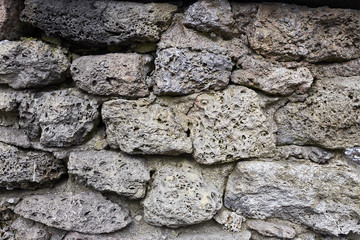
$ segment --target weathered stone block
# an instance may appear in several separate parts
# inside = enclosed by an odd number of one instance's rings
[[[359,171],[356,167],[343,164],[335,164],[321,165],[309,162],[300,163],[288,162],[274,162],[247,161],[243,162],[239,162],[236,168],[230,176],[227,185],[225,195],[225,206],[239,213],[251,218],[260,219],[275,217],[299,222],[319,232],[332,235],[347,234],[351,231],[359,232],[360,228],[359,219],[360,207],[360,202],[358,193],[360,184]]]
[[[360,100],[359,87],[360,77],[339,78],[317,80],[309,92],[309,95],[304,102],[290,102],[275,113],[275,120],[278,126],[277,141],[280,144],[314,145],[332,149],[347,148],[360,145],[360,140],[358,132],[360,121],[359,117],[360,111]]]
[[[83,193],[73,194],[64,193],[58,194],[53,194],[37,195],[25,197],[14,209],[15,213],[25,218],[42,223],[48,226],[68,231],[74,231],[93,234],[106,233],[113,232],[121,229],[128,225],[131,221],[128,210],[121,206],[105,199],[101,194],[90,192],[81,192]]]
[[[190,127],[190,131],[194,149],[193,156],[198,163],[209,164],[233,161],[246,158],[265,156],[269,155],[275,147],[275,138],[271,128],[270,123],[262,111],[256,92],[247,88],[239,86],[231,86],[223,91],[203,94],[199,95],[196,100],[194,106],[190,111],[188,115],[191,123]]]
[[[12,146],[0,142],[0,188],[5,188],[10,189],[15,188],[30,189],[34,189],[44,185],[49,185],[60,178],[66,171],[64,164],[59,160],[55,159],[51,154],[37,151],[24,151]]]
[[[152,225],[159,226],[178,227],[202,222],[211,219],[222,206],[222,193],[210,182],[203,178],[202,174],[190,164],[182,162],[177,165],[167,165],[158,170],[151,185],[144,202],[144,217],[145,221]]]
[[[23,7],[23,2],[20,0],[0,0],[0,40],[4,40],[5,39],[10,40],[14,40],[18,39],[21,35],[21,30],[20,13]]]
[[[120,195],[126,196],[132,199],[143,198],[146,192],[146,185],[150,178],[150,172],[146,167],[143,158],[130,156],[121,153],[110,151],[82,151],[78,152],[71,152],[68,163],[68,172],[79,180],[99,191],[107,191],[114,192]]]
[[[142,55],[134,53],[115,53],[111,54],[92,56],[85,56],[75,59],[72,64],[71,69],[72,76],[77,86],[82,89],[92,94],[105,95],[112,95],[128,97],[144,97],[150,94],[146,82],[146,75],[150,72],[151,68],[152,59],[151,55]]]
[[[133,42],[155,42],[159,40],[159,36],[168,26],[177,7],[173,5],[164,3],[151,3],[147,4],[132,2],[81,0],[72,1],[60,0],[55,0],[51,1],[47,0],[25,0],[25,8],[22,13],[21,20],[31,24],[43,30],[50,35],[57,35],[85,45],[110,45],[127,44]]]
[[[64,54],[64,50],[59,47],[53,47],[50,45],[40,41],[32,40],[26,40],[22,41],[3,41],[0,45],[0,83],[6,84],[15,89],[40,87],[57,83],[63,81],[70,66],[67,56]]]
[[[102,118],[106,125],[107,137],[108,142],[111,148],[119,148],[125,152],[135,154],[162,154],[177,155],[183,153],[192,153],[192,148],[191,139],[189,138],[170,108],[162,106],[156,103],[152,103],[150,99],[130,100],[119,100],[108,101],[104,103],[102,109]]]

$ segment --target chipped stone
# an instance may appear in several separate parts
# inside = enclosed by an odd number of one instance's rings
[[[0,142],[1,142],[19,147],[26,148],[30,148],[31,144],[31,143],[26,133],[23,129],[18,129],[10,127],[6,127],[0,126],[0,133],[1,131],[0,138]]]
[[[214,216],[214,220],[220,224],[223,225],[223,228],[234,232],[240,232],[244,229],[242,227],[243,223],[246,219],[242,216],[234,212],[230,211],[225,208],[223,208]]]
[[[290,227],[289,226],[276,224],[260,220],[247,220],[247,226],[251,229],[256,231],[260,234],[264,236],[273,237],[277,237],[283,239],[293,239],[296,235],[296,233],[294,229]]]
[[[18,39],[21,35],[22,25],[21,27],[20,17],[20,13],[23,7],[23,2],[20,0],[10,0],[12,1],[5,0],[1,0],[0,3],[0,40],[6,39],[9,40],[14,40]]]

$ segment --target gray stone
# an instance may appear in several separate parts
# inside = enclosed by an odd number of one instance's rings
[[[173,165],[169,164],[164,166],[155,173],[154,180],[150,185],[150,189],[144,201],[144,220],[151,225],[160,226],[176,227],[199,223],[211,219],[222,206],[222,192],[210,182],[203,178],[202,175],[192,164],[185,162],[181,162]]]
[[[223,225],[223,228],[234,232],[239,232],[243,231],[243,222],[247,221],[246,220],[243,216],[240,215],[235,212],[230,211],[225,208],[223,208],[214,216],[214,220],[220,224]]]
[[[228,85],[233,64],[232,63],[230,57],[223,54],[216,54],[208,52],[195,52],[187,49],[169,48],[157,51],[157,57],[155,61],[155,71],[152,77],[154,84],[154,93],[158,95],[184,95],[211,89],[219,90],[224,88]]]
[[[223,36],[228,38],[233,36],[236,31],[234,24],[233,13],[232,15],[230,3],[226,0],[199,0],[190,6],[185,12],[184,25],[202,32],[212,32],[220,34]]]
[[[121,153],[110,151],[93,151],[71,152],[68,163],[68,170],[69,174],[73,175],[79,180],[99,191],[109,191],[131,198],[129,199],[144,198],[146,191],[146,185],[150,178],[150,171],[147,170],[143,158],[130,156]]]
[[[311,62],[329,62],[349,60],[360,57],[360,35],[358,30],[360,23],[360,11],[347,9],[332,9],[327,7],[311,8],[303,6],[292,5],[280,3],[271,3],[267,4],[260,4],[255,19],[251,25],[247,30],[248,39],[251,47],[259,54],[279,60],[283,61],[304,60]]]
[[[70,89],[37,94],[24,100],[21,104],[19,109],[20,119],[20,126],[26,130],[31,140],[40,136],[40,142],[43,146],[50,147],[68,147],[68,146],[81,144],[87,135],[94,127],[99,114],[97,109],[98,105],[96,101],[91,100],[85,96],[79,97],[72,93]]]
[[[360,165],[360,147],[355,147],[353,148],[349,148],[345,149],[344,153],[348,159],[349,159],[355,162]]]
[[[0,88],[0,112],[9,112],[16,111],[17,109],[18,104],[17,99],[17,91],[14,90],[10,88]]]
[[[67,56],[64,54],[64,50],[59,47],[53,47],[50,45],[40,41],[32,40],[24,40],[22,41],[3,41],[0,45],[0,83],[6,84],[15,89],[40,87],[61,82],[65,79],[66,74],[70,66]]]
[[[269,94],[280,95],[285,96],[294,93],[303,94],[310,88],[313,81],[313,78],[308,68],[300,67],[296,69],[289,69],[267,61],[259,56],[245,56],[239,60],[238,63],[240,65],[240,69],[232,72],[231,79],[232,83],[238,84],[257,89]]]
[[[20,20],[20,13],[23,7],[23,2],[20,0],[14,0],[10,1],[6,0],[0,0],[0,40],[5,40],[3,39],[12,40],[18,39],[21,35],[21,32],[22,28]]]
[[[314,77],[318,79],[327,78],[332,78],[340,76],[340,77],[344,77],[359,76],[360,74],[360,58],[340,63],[314,64],[312,64],[308,66]]]
[[[0,138],[0,142],[1,142],[19,147],[26,148],[30,148],[31,144],[31,143],[25,131],[21,129],[18,129],[10,127],[6,127],[0,126],[0,133],[1,131]]]
[[[269,122],[260,107],[259,99],[255,91],[239,86],[232,86],[220,92],[202,94],[197,97],[194,107],[190,111],[188,116],[191,123],[190,127],[190,131],[194,149],[193,156],[198,163],[209,164],[234,161],[245,158],[265,156],[269,155],[275,148],[275,138]]]
[[[65,193],[53,194],[37,195],[25,197],[15,208],[14,212],[25,218],[42,223],[48,226],[68,231],[74,231],[93,234],[106,233],[113,232],[121,229],[128,225],[131,221],[128,210],[106,199],[98,193],[88,192],[83,192],[76,194]]]
[[[304,102],[290,102],[275,113],[275,119],[278,125],[277,140],[279,144],[314,145],[332,149],[347,148],[358,146],[360,142],[358,135],[358,127],[360,123],[359,115],[360,113],[360,100],[359,87],[360,77],[355,77],[343,78],[339,78],[317,80],[309,92],[309,95]]]
[[[11,189],[15,188],[30,189],[34,189],[44,185],[49,185],[60,178],[66,171],[64,164],[60,160],[56,160],[51,154],[43,152],[33,151],[24,151],[12,146],[0,142],[0,188],[4,188]]]
[[[131,2],[108,1],[82,0],[69,1],[65,0],[25,0],[25,8],[22,13],[21,20],[31,24],[43,30],[49,35],[57,35],[85,45],[109,45],[126,44],[134,42],[155,42],[159,40],[159,36],[168,26],[177,7],[173,5],[164,3],[151,3],[147,4]]]
[[[129,100],[123,100],[122,99],[109,101],[104,103],[102,109],[102,118],[106,125],[107,136],[107,140],[111,148],[119,148],[125,152],[135,154],[162,154],[177,155],[183,153],[192,153],[192,144],[185,131],[175,117],[171,109],[152,102],[151,99]]]
[[[118,240],[120,239],[119,238],[111,237],[99,235],[94,235],[82,234],[75,232],[70,232],[61,240]],[[124,238],[120,238],[121,239],[125,239]]]
[[[233,210],[248,217],[258,219],[264,219],[272,217],[276,217],[301,223],[306,226],[321,233],[334,235],[347,234],[352,231],[355,232],[360,232],[359,215],[360,211],[359,207],[360,202],[358,193],[360,190],[359,168],[339,162],[334,164],[321,165],[309,162],[298,163],[292,162],[275,162],[245,161],[238,163],[236,168],[230,176],[227,185],[225,195],[225,206]]]
[[[113,53],[111,54],[92,56],[85,56],[75,59],[72,64],[71,69],[72,76],[77,86],[82,89],[92,94],[105,95],[111,95],[129,97],[144,97],[150,94],[145,80],[147,75],[151,71],[152,55],[142,55],[134,53]]]
[[[290,227],[289,226],[276,224],[260,220],[247,220],[247,224],[248,228],[249,228],[256,231],[260,234],[266,236],[273,237],[277,237],[283,239],[293,239],[296,235],[296,233],[294,229]]]

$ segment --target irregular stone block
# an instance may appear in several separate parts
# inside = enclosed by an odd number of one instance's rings
[[[93,56],[85,56],[75,59],[72,64],[71,69],[72,76],[77,86],[82,89],[92,94],[105,95],[112,95],[128,97],[144,97],[150,94],[145,80],[147,75],[151,69],[152,55],[142,55],[134,53],[115,53],[110,54]]]
[[[184,95],[211,89],[219,90],[224,88],[228,85],[233,64],[232,63],[230,57],[222,54],[216,54],[208,52],[196,52],[186,49],[168,48],[157,52],[157,57],[155,61],[155,71],[152,77],[154,84],[154,93],[158,95]]]
[[[76,232],[70,232],[61,240],[119,240],[119,238],[112,237],[100,235],[96,235],[80,234]],[[121,237],[120,239],[122,239]]]
[[[241,67],[241,69],[233,71],[231,77],[231,81],[234,83],[257,89],[269,94],[286,96],[295,93],[303,94],[310,88],[313,81],[313,78],[308,68],[300,67],[296,69],[290,69],[276,65],[276,64],[266,61],[260,57],[245,56],[238,61],[238,63]]]
[[[202,32],[214,32],[222,35],[225,37],[232,37],[235,32],[233,15],[231,11],[231,7],[230,3],[226,0],[199,0],[190,6],[185,12],[184,25]]]
[[[355,162],[360,165],[360,147],[355,147],[353,148],[349,148],[345,149],[344,153],[348,159],[349,159]]]
[[[279,60],[283,61],[304,60],[311,62],[329,62],[349,60],[360,57],[360,32],[355,30],[358,29],[360,24],[360,11],[347,9],[332,9],[327,7],[311,8],[301,6],[278,3],[271,3],[269,4],[260,4],[255,19],[247,31],[248,39],[251,47],[259,54]]]
[[[128,225],[131,221],[128,210],[121,206],[105,199],[101,194],[90,192],[83,192],[76,194],[65,193],[57,194],[50,194],[29,196],[24,198],[14,209],[14,212],[25,218],[42,223],[48,226],[68,231],[74,231],[93,234],[106,233],[114,232],[123,228]]]
[[[0,142],[24,148],[30,148],[31,144],[31,143],[26,133],[23,129],[18,129],[10,127],[6,127],[0,126],[0,133],[1,131],[0,138]]]
[[[266,156],[274,150],[275,146],[275,138],[270,125],[260,106],[258,97],[255,91],[239,86],[232,86],[220,92],[202,94],[197,97],[194,107],[190,111],[188,116],[191,123],[190,127],[190,131],[194,149],[193,156],[198,163],[209,164],[234,161],[245,158]]]
[[[4,188],[11,189],[15,188],[30,189],[35,189],[42,185],[49,185],[56,180],[58,180],[66,171],[64,164],[59,160],[55,159],[51,154],[43,152],[33,151],[24,151],[12,146],[0,142],[0,188]]]
[[[0,88],[0,111],[3,112],[9,112],[16,111],[18,105],[17,98],[17,92],[10,88]]]
[[[150,189],[144,201],[144,220],[151,225],[160,226],[176,227],[199,223],[211,219],[222,206],[222,193],[210,182],[203,178],[202,174],[189,163],[182,162],[177,165],[165,165],[155,173],[154,181],[151,184]]]
[[[64,54],[64,50],[59,47],[53,47],[50,45],[40,41],[32,40],[26,40],[22,41],[3,41],[0,45],[0,83],[6,84],[15,89],[40,87],[58,83],[63,81],[70,65],[66,55]]]
[[[247,221],[246,220],[244,217],[234,212],[232,212],[226,209],[227,208],[222,208],[214,217],[214,220],[220,224],[223,225],[223,228],[234,232],[240,232],[244,229],[242,229],[243,222]]]
[[[293,239],[296,235],[296,233],[294,229],[290,227],[285,225],[281,225],[268,222],[259,220],[248,220],[246,223],[249,228],[256,231],[260,234],[264,236],[271,237],[277,237],[283,239]]]
[[[134,42],[155,42],[159,40],[159,36],[168,26],[177,7],[173,5],[164,3],[151,3],[147,4],[131,2],[83,0],[70,1],[64,0],[59,1],[55,0],[51,1],[47,0],[25,0],[25,8],[22,13],[21,20],[25,22],[33,25],[43,30],[49,35],[57,35],[85,45],[111,45],[126,44]]]
[[[110,151],[83,151],[79,152],[71,152],[68,163],[68,172],[73,175],[79,180],[99,191],[108,191],[117,193],[117,194],[129,197],[130,199],[143,198],[146,192],[146,185],[150,178],[150,172],[146,167],[143,158],[129,156],[121,153]]]
[[[360,100],[359,87],[360,77],[338,78],[317,80],[308,93],[309,95],[304,102],[290,102],[275,113],[275,120],[278,126],[277,139],[278,144],[314,145],[332,149],[348,148],[360,145],[360,140],[358,136],[358,128],[360,121],[358,117],[360,113]]]
[[[185,131],[178,122],[170,108],[162,106],[156,103],[152,103],[150,99],[130,100],[123,100],[122,99],[109,101],[104,103],[102,109],[102,118],[106,125],[107,136],[107,140],[111,148],[119,148],[125,152],[135,154],[162,154],[177,155],[183,153],[192,153],[192,144]]]
[[[244,162],[239,162],[233,172],[229,177],[225,194],[225,206],[239,213],[251,218],[262,219],[276,217],[301,223],[321,233],[334,235],[347,234],[351,231],[359,233],[360,227],[359,215],[360,211],[359,206],[360,202],[358,194],[360,190],[360,177],[359,170],[353,166],[342,164],[335,164],[319,165],[315,163],[307,162],[302,163],[288,162],[274,162],[246,161]]]
[[[91,100],[85,96],[79,97],[72,94],[70,89],[37,94],[30,98],[25,99],[21,104],[19,109],[20,119],[20,126],[27,130],[29,137],[36,138],[40,135],[40,142],[43,146],[50,147],[68,147],[68,146],[81,144],[86,136],[94,127],[99,114],[97,109],[98,105],[96,101]]]
[[[312,64],[308,66],[314,77],[318,79],[328,78],[343,77],[359,76],[360,74],[360,58],[356,59],[345,62],[338,63],[318,64]]]
[[[23,2],[20,0],[10,0],[12,1],[5,0],[1,0],[0,3],[0,40],[5,40],[3,39],[12,40],[18,39],[21,35],[21,30],[20,13],[23,7]]]

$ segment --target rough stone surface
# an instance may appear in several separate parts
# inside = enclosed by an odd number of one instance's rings
[[[48,226],[68,231],[74,231],[93,234],[106,233],[113,232],[121,229],[128,225],[131,221],[128,210],[106,199],[99,194],[91,192],[84,192],[76,194],[71,194],[67,193],[38,195],[30,196],[25,198],[15,207],[14,212],[25,218],[42,223]]]
[[[295,237],[296,233],[294,229],[288,226],[284,225],[280,225],[260,220],[247,220],[247,226],[251,229],[257,231],[259,234],[270,237],[277,237],[283,239],[292,239]]]
[[[109,54],[93,56],[85,56],[75,59],[72,64],[71,69],[72,76],[77,86],[82,89],[92,94],[105,95],[112,95],[128,97],[144,97],[150,94],[146,82],[146,77],[151,69],[151,65],[152,59],[151,55],[142,55],[134,53],[112,53],[114,54]]]
[[[184,25],[202,32],[212,32],[220,34],[227,38],[232,36],[235,32],[234,21],[230,3],[226,0],[199,0],[190,6],[185,13]]]
[[[262,219],[273,217],[278,217],[284,219],[295,220],[319,232],[332,235],[347,234],[351,231],[356,232],[360,232],[359,215],[360,210],[359,205],[360,201],[358,196],[360,179],[359,176],[359,168],[344,164],[339,164],[319,165],[315,163],[275,162],[245,161],[238,163],[236,168],[233,173],[229,176],[225,194],[225,206],[239,213],[251,218]]]
[[[278,125],[277,140],[278,144],[316,145],[332,149],[353,147],[360,144],[360,140],[358,136],[358,131],[360,124],[359,113],[360,115],[360,97],[359,93],[360,87],[359,85],[360,77],[338,78],[317,80],[309,92],[309,95],[304,102],[291,102],[278,110],[275,114],[275,119]]]
[[[327,7],[311,8],[301,6],[278,3],[271,3],[269,4],[260,4],[255,19],[249,28],[247,33],[250,45],[257,53],[282,61],[303,60],[311,62],[328,62],[348,60],[360,57],[360,37],[358,29],[360,25],[360,11],[347,9],[331,9]]]
[[[1,133],[0,138],[0,142],[1,142],[19,147],[25,148],[29,148],[31,145],[31,143],[25,131],[21,129],[18,129],[10,127],[6,127],[0,126],[0,131]]]
[[[16,100],[16,96],[17,92],[16,91],[11,89],[12,88],[0,88],[0,111],[3,112],[11,112],[16,110],[18,105],[18,103]]]
[[[82,234],[75,232],[70,232],[61,240],[119,240],[119,238],[105,236],[99,235],[94,235]],[[121,237],[120,239],[122,239]]]
[[[20,126],[26,130],[30,138],[36,138],[40,136],[40,142],[43,146],[50,147],[65,147],[82,143],[87,134],[94,128],[95,122],[99,115],[97,102],[85,97],[79,97],[71,93],[71,90],[60,90],[56,91],[36,94],[31,97],[24,100],[21,104],[19,109],[20,117]]]
[[[0,83],[6,84],[15,89],[41,87],[47,85],[58,83],[64,80],[70,65],[66,55],[64,54],[64,50],[59,47],[54,47],[41,41],[33,40],[25,40],[21,41],[6,41],[0,42]]]
[[[231,79],[233,83],[242,85],[257,89],[269,94],[280,95],[286,96],[295,92],[301,94],[305,93],[310,88],[313,81],[313,78],[308,68],[300,67],[296,69],[289,69],[264,60],[264,59],[260,57],[245,56],[239,60],[238,63],[240,65],[240,69],[232,72]]]
[[[270,129],[270,124],[260,107],[258,98],[256,92],[247,88],[239,86],[232,86],[221,92],[208,93],[199,95],[196,100],[194,106],[190,111],[188,116],[191,123],[190,129],[194,150],[193,154],[195,158],[199,163],[208,164],[233,161],[245,158],[265,156],[271,153],[275,146],[275,140],[273,132]]]
[[[166,154],[175,155],[183,153],[191,153],[192,149],[191,140],[187,136],[184,130],[178,122],[170,108],[165,107],[152,103],[150,99],[130,100],[119,100],[108,101],[104,103],[102,109],[102,118],[106,125],[107,137],[108,142],[111,148],[119,148],[123,151],[128,153],[149,154]]]
[[[143,198],[146,192],[146,185],[150,178],[150,171],[147,170],[143,158],[135,157],[112,151],[82,151],[80,152],[74,152],[70,154],[68,165],[68,173],[74,175],[78,179],[88,185],[99,191],[107,191],[114,192],[120,195],[126,196],[132,199]]]
[[[184,95],[211,89],[219,90],[224,88],[228,85],[232,68],[232,63],[230,57],[222,54],[216,54],[208,52],[195,52],[187,49],[169,48],[157,52],[157,57],[155,61],[155,71],[152,77],[154,84],[154,93],[160,95]]]
[[[222,193],[210,182],[203,178],[200,172],[193,167],[190,163],[182,163],[175,165],[166,165],[157,171],[154,180],[151,184],[150,189],[144,201],[144,220],[151,225],[160,226],[176,227],[199,223],[211,219],[222,206]]]
[[[24,9],[21,17],[22,21],[29,23],[43,30],[50,35],[57,35],[85,45],[99,45],[103,44],[108,45],[127,44],[130,42],[155,42],[159,40],[159,36],[168,26],[177,7],[173,5],[165,3],[151,3],[147,4],[131,2],[80,0],[73,1],[61,0],[62,1],[55,0],[51,1],[47,0],[26,0]]]
[[[225,208],[223,208],[214,216],[214,220],[220,224],[223,225],[223,228],[234,232],[241,232],[243,229],[243,223],[246,219],[242,216],[234,212],[230,211]]]
[[[348,159],[350,159],[360,165],[360,147],[357,147],[353,148],[349,148],[345,149],[344,153]]]
[[[23,4],[21,0],[10,0],[12,1],[5,0],[1,0],[0,3],[0,40],[4,40],[5,39],[10,40],[14,40],[18,39],[21,35],[21,30],[20,13],[23,7]]]
[[[0,142],[0,188],[4,188],[11,189],[16,188],[29,189],[33,189],[43,185],[48,185],[61,177],[61,175],[65,173],[65,166],[61,161],[57,160],[51,155],[45,152],[29,151],[24,151],[12,146]]]
[[[340,76],[340,77],[344,77],[359,76],[360,74],[360,58],[340,63],[317,64],[313,64],[308,66],[314,77],[318,79],[327,78],[332,78]]]

